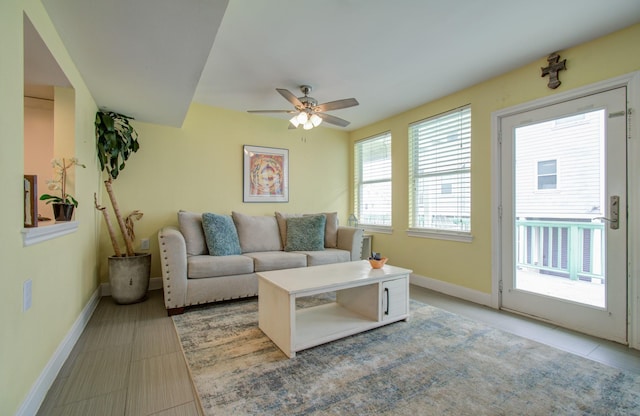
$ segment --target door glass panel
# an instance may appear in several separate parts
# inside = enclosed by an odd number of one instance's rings
[[[607,210],[604,195],[604,147],[605,110],[599,110],[515,128],[515,174],[514,178],[515,204],[515,257],[514,288],[520,290],[602,308],[606,307],[605,294],[606,289],[605,262],[605,224],[596,218],[604,217]]]

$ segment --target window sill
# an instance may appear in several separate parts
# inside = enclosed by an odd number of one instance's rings
[[[22,232],[23,236],[23,246],[29,246],[53,239],[75,232],[78,228],[79,224],[78,221],[71,221],[69,222],[63,222],[31,228],[23,228]]]
[[[360,224],[359,227],[360,228],[364,229],[365,232],[369,232],[385,234],[391,234],[393,233],[393,229],[389,226],[369,225]]]
[[[411,237],[428,238],[437,239],[470,243],[473,241],[473,237],[471,234],[467,233],[451,231],[429,230],[423,229],[408,229],[407,232],[407,236]]]

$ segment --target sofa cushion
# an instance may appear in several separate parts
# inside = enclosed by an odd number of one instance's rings
[[[348,250],[336,249],[329,248],[322,251],[304,251],[298,252],[307,255],[307,266],[315,266],[319,265],[328,264],[351,261],[351,254]]]
[[[187,254],[190,255],[201,255],[208,254],[208,251],[205,239],[202,223],[202,214],[188,211],[180,210],[178,213],[178,221],[180,230],[185,239]]]
[[[326,219],[325,215],[316,215],[312,216],[295,217],[286,219],[287,227],[287,239],[285,247],[285,251],[307,251],[324,250],[324,238]]]
[[[276,219],[274,216],[252,216],[243,214],[236,212],[231,212],[237,231],[241,248],[243,253],[251,252],[274,251],[279,251],[281,248],[280,236]]]
[[[210,255],[217,256],[236,255],[241,254],[241,250],[236,228],[231,216],[225,215],[219,215],[211,213],[204,213],[202,216],[202,222],[207,246]]]
[[[244,274],[251,273],[254,271],[253,260],[242,255],[217,256],[203,255],[198,256],[187,256],[187,278],[202,278]]]
[[[337,243],[338,227],[339,225],[337,212],[330,212],[332,213],[310,214],[304,214],[304,216],[317,215],[325,215],[326,218],[324,247],[329,248],[337,248]],[[286,244],[286,219],[290,218],[303,216],[303,214],[290,214],[278,212],[275,212],[275,214],[280,232],[283,249]]]
[[[327,218],[326,222],[325,235],[325,247],[330,248],[337,248],[338,233],[338,229],[339,225],[338,216],[337,212],[333,212],[331,213],[325,213]]]
[[[256,252],[243,254],[243,256],[253,259],[254,268],[255,272],[278,270],[292,268],[307,267],[307,256],[303,253],[292,253],[280,251],[270,251],[268,252]]]
[[[325,215],[326,219],[324,242],[324,246],[327,248],[336,248],[337,246],[338,224],[339,226],[337,212],[330,212],[332,213],[310,214],[304,214],[307,215]]]
[[[275,216],[277,221],[281,239],[281,248],[283,251],[286,244],[286,238],[287,230],[286,221],[288,218],[301,217],[303,214],[292,214],[277,212],[275,212]]]

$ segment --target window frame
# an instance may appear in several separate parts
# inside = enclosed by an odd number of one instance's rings
[[[413,237],[429,238],[465,242],[473,242],[471,219],[471,146],[472,113],[470,104],[456,108],[412,123],[408,126],[408,188],[409,199],[408,210],[409,226],[407,231],[407,235]],[[441,175],[441,173],[431,174],[421,173],[417,173],[418,165],[414,162],[418,156],[417,144],[418,139],[415,135],[414,130],[419,126],[423,126],[429,123],[449,117],[454,114],[460,114],[469,119],[467,124],[461,125],[459,132],[463,132],[468,129],[468,136],[463,138],[467,143],[468,150],[464,157],[468,162],[468,167],[454,172],[460,172],[465,171],[469,174],[468,181],[468,192],[463,194],[468,202],[468,230],[454,230],[445,228],[427,227],[422,227],[416,226],[417,222],[417,211],[416,213],[417,200],[420,195],[416,187],[417,181],[424,177]]]
[[[391,233],[393,217],[392,202],[393,197],[392,195],[393,183],[392,166],[393,162],[392,155],[392,136],[390,131],[387,131],[355,141],[353,147],[354,155],[353,159],[354,163],[354,177],[353,210],[354,214],[358,220],[358,227],[369,231],[383,233]],[[377,183],[389,183],[389,205],[390,209],[388,213],[389,224],[372,224],[364,222],[361,203],[363,199],[362,192],[363,185]],[[389,140],[388,151],[389,175],[388,179],[384,178],[369,179],[363,178],[361,154],[359,147],[368,142],[370,143],[378,140]]]

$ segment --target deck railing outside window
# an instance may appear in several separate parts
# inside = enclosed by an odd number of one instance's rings
[[[517,256],[517,267],[522,268],[536,269],[545,274],[567,277],[573,280],[604,280],[604,225],[600,223],[571,221],[516,220]]]

